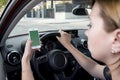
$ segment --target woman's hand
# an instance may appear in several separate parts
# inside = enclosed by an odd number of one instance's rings
[[[60,30],[59,33],[60,31],[61,36],[59,38],[57,35],[57,38],[61,44],[65,46],[66,47],[70,45],[71,43],[71,35],[65,32]]]
[[[25,49],[22,59],[30,61],[30,60],[32,57],[33,51],[34,51],[31,46],[32,45],[32,41],[29,39],[28,39],[25,46]]]

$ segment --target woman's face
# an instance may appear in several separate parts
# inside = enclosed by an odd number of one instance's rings
[[[90,28],[85,32],[87,33],[85,33],[88,38],[88,47],[91,53],[92,57],[96,59],[97,60],[104,62],[105,62],[105,60],[110,56],[108,55],[111,51],[111,46],[112,38],[110,36],[111,34],[106,32],[104,29],[105,25],[103,18],[100,16],[100,8],[98,3],[95,3],[93,7],[92,11],[90,15],[90,26],[91,24]]]

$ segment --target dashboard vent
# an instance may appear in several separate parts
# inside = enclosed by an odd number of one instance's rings
[[[20,63],[21,59],[21,54],[19,52],[15,51],[10,51],[7,56],[7,60],[9,64],[14,65],[16,65]]]

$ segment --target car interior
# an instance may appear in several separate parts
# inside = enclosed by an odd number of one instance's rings
[[[31,68],[32,68],[33,73],[35,80],[99,80],[91,76],[90,74],[85,71],[66,48],[60,44],[60,42],[56,39],[56,36],[60,36],[59,30],[59,28],[68,33],[71,34],[72,39],[71,42],[75,47],[76,48],[81,51],[83,54],[91,58],[92,58],[87,46],[87,37],[85,35],[85,31],[89,28],[83,25],[83,24],[88,25],[89,22],[88,15],[86,14],[85,8],[83,6],[79,5],[80,4],[80,0],[10,0],[0,18],[0,80],[21,80],[21,59],[24,52],[25,44],[28,38],[29,38],[29,35],[27,31],[29,28],[32,28],[34,25],[36,29],[36,27],[39,27],[39,38],[40,38],[40,40],[42,42],[41,51],[38,51],[36,50],[31,59]],[[51,16],[51,12],[53,8],[46,10],[46,14],[43,15],[39,13],[39,17],[42,17],[40,18],[40,21],[38,17],[37,18],[35,18],[36,16],[34,16],[35,15],[35,13],[32,13],[32,11],[31,10],[35,10],[32,8],[39,4],[39,6],[41,6],[41,9],[40,9],[42,14],[42,11],[44,12],[45,10],[42,10],[42,8],[44,7],[44,2],[46,2],[47,3],[47,1],[56,1],[56,4],[57,4],[57,1],[61,1],[69,5],[67,1],[71,1],[73,5],[70,10],[72,14],[66,18],[70,18],[70,21],[68,19],[65,22],[63,22],[64,19],[59,19],[59,20],[55,19],[54,20],[50,18],[55,18],[53,15]],[[61,5],[58,4],[56,8],[58,7],[58,12],[57,12],[57,9],[56,9],[56,14],[54,14],[56,16],[57,19],[59,17],[62,18],[62,15],[61,12],[59,12],[60,10],[63,10],[65,8],[65,6],[63,7],[62,8],[60,7]],[[82,0],[86,2],[89,2],[90,5],[90,0]],[[76,28],[74,26],[76,26],[77,25],[77,19],[79,24],[78,24],[79,26]],[[78,13],[79,16],[75,16],[74,13]],[[78,20],[79,18],[84,18],[85,17],[85,19],[82,20]],[[32,18],[29,18],[27,20],[26,15],[27,17],[32,17]],[[24,23],[23,22],[25,22],[27,24],[23,25]],[[65,12],[68,13],[69,12],[69,10]],[[44,25],[42,23],[48,23]],[[70,26],[70,25],[75,25],[73,26],[74,27]],[[49,20],[49,22],[47,22],[47,19]],[[75,24],[72,24],[72,23],[76,23],[76,25]],[[41,30],[43,28],[44,30],[43,31]],[[67,7],[67,9],[71,7]],[[36,24],[36,22],[40,24]],[[67,28],[65,28],[65,26],[67,26]],[[75,6],[78,6],[75,8]],[[35,8],[35,9],[38,9],[38,8]],[[48,19],[48,17],[51,17]],[[32,19],[32,18],[35,18],[35,19]],[[72,21],[72,23],[69,22]],[[44,28],[47,28],[47,29],[44,29]],[[52,4],[51,2],[50,4]],[[43,6],[41,6],[42,4]],[[43,17],[45,17],[45,19]],[[77,18],[76,20],[75,18]],[[72,19],[74,19],[73,21]],[[54,24],[53,22],[55,22]],[[22,25],[21,23],[23,23]],[[67,25],[69,23],[69,25]],[[40,25],[41,23],[42,25]],[[26,28],[26,26],[28,27]],[[64,27],[62,28],[62,26]],[[50,27],[52,27],[51,29]],[[58,28],[56,29],[56,27]],[[31,11],[31,14],[30,11]],[[67,16],[68,14],[66,15]]]

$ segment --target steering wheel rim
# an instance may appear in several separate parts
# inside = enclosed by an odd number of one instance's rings
[[[33,65],[34,70],[38,76],[38,78],[42,79],[40,80],[45,80],[45,78],[44,78],[39,70],[39,66],[38,68],[39,64],[40,64],[48,62],[47,65],[49,62],[49,64],[52,69],[52,70],[56,71],[52,73],[54,76],[55,77],[54,80],[73,80],[75,76],[76,75],[79,68],[79,66],[77,62],[76,65],[75,65],[73,73],[72,72],[71,76],[65,76],[64,71],[64,70],[67,66],[67,62],[68,60],[66,56],[63,51],[62,51],[58,49],[54,49],[56,50],[51,50],[50,52],[45,55],[41,56],[36,59],[35,57],[35,53],[33,56],[32,60],[34,67]],[[60,36],[60,33],[56,32],[51,32],[53,33],[48,33],[41,36],[40,39],[42,41],[43,41],[48,38],[54,36]],[[59,64],[58,64],[57,63],[59,63],[58,61],[64,61]],[[59,59],[62,58],[61,60],[56,59],[59,58]],[[59,68],[58,65],[61,66]],[[70,52],[69,55],[71,55]],[[55,63],[53,62],[56,62],[56,64]],[[53,60],[57,60],[55,61]],[[57,65],[57,69],[56,66]],[[58,57],[55,57],[56,56]]]

